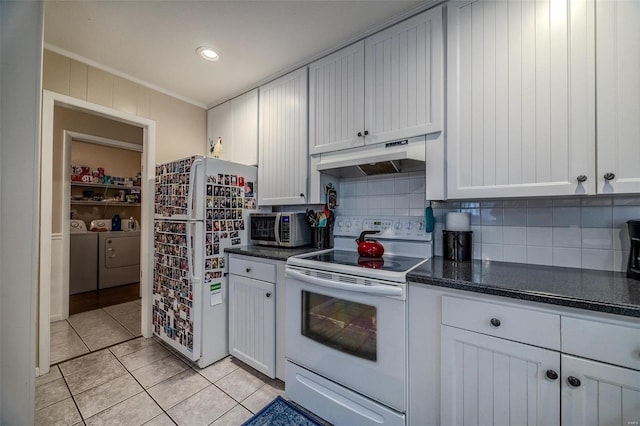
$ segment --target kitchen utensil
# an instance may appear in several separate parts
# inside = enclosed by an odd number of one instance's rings
[[[318,222],[317,226],[320,228],[326,227],[327,225],[327,217],[324,212],[320,212],[318,218]]]
[[[367,240],[366,237],[367,235],[376,234],[379,232],[370,230],[368,231],[364,231],[361,233],[359,238],[355,240],[358,244],[358,254],[365,257],[378,258],[382,256],[384,252],[384,248],[381,243],[380,243],[375,240]]]
[[[312,228],[316,227],[316,223],[317,224],[315,212],[311,209],[307,209],[306,212],[305,218],[311,228]]]

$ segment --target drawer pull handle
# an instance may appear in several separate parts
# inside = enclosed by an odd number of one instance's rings
[[[251,267],[247,267],[246,270],[247,273],[251,272]]]
[[[569,376],[567,379],[568,384],[573,387],[578,387],[581,385],[581,381],[577,378],[573,376]]]
[[[497,318],[492,318],[490,321],[491,326],[496,328],[500,326],[501,325],[501,321]]]
[[[605,180],[610,181],[614,179],[615,179],[615,174],[610,172],[606,173],[605,172],[604,178]]]
[[[266,295],[267,299],[268,298],[271,296],[271,292],[267,292]]]
[[[554,381],[558,378],[558,374],[554,370],[550,369],[546,371],[546,376],[549,380]]]
[[[585,182],[587,180],[587,176],[585,175],[580,175],[577,177],[577,181],[581,183]]]

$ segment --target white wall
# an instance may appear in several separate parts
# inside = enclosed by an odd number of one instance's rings
[[[43,3],[34,1],[3,1],[0,6],[0,236],[0,340],[0,424],[33,424],[34,408],[34,399],[37,267],[37,220],[39,129],[43,24]]]
[[[629,219],[640,219],[640,196],[613,196],[513,199],[478,201],[474,200],[441,202],[433,202],[436,223],[434,237],[436,255],[442,255],[442,232],[446,213],[450,211],[465,211],[470,213],[473,233],[474,249],[473,257],[478,259],[615,271],[625,271],[630,247],[626,223]],[[344,215],[369,215],[422,216],[427,205],[425,201],[425,179],[422,173],[408,173],[395,175],[374,176],[362,178],[344,179],[339,184],[339,207],[336,213]]]

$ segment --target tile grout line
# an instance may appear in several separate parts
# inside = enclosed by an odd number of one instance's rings
[[[120,344],[122,344],[121,343],[111,345],[108,349],[116,359],[123,367],[127,372],[141,387],[144,393],[146,393],[149,397],[162,411],[162,413],[166,415],[174,425],[178,425],[177,424],[167,411],[158,403],[148,391],[148,389],[133,375],[131,370],[130,370],[121,362],[120,358],[111,351],[111,348]],[[132,352],[123,356],[129,355],[138,352],[145,348],[141,348],[140,350]],[[160,415],[158,415],[149,420],[150,421],[154,419]],[[139,395],[139,393],[127,399],[133,398],[134,396]],[[137,339],[138,337],[133,338]]]
[[[69,392],[71,398],[83,424],[86,424],[84,420],[85,420],[73,394],[68,384],[67,378],[61,368],[58,365],[58,368],[65,383]]]

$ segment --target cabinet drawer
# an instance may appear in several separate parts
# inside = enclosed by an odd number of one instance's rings
[[[506,339],[556,350],[560,350],[560,316],[543,312],[460,298],[442,296],[442,324],[448,325]]]
[[[640,370],[640,326],[631,326],[567,317],[562,317],[562,352],[630,368]]]
[[[256,279],[273,283],[276,282],[276,264],[267,263],[256,260],[242,258],[230,257],[229,262],[229,272],[233,274]]]

